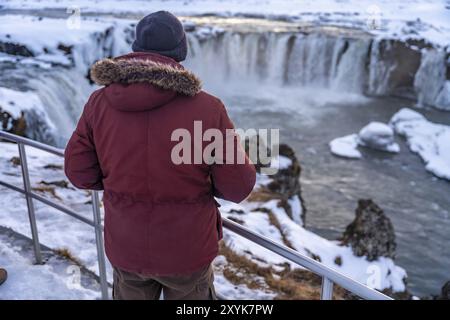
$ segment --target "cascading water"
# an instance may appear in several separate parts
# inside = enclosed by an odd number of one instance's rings
[[[394,95],[414,99],[419,98],[420,103],[450,110],[450,82],[446,78],[446,53],[433,49],[422,49],[423,53],[409,44],[391,40],[382,40],[374,39],[369,36],[352,36],[335,34],[282,32],[259,32],[242,33],[231,31],[219,32],[205,39],[204,34],[200,37],[195,33],[189,33],[190,54],[186,65],[205,79],[210,87],[219,87],[226,79],[228,84],[247,82],[283,86],[329,89],[333,91],[378,96]]]
[[[32,138],[59,146],[64,146],[73,131],[81,111],[89,96],[97,87],[91,84],[88,79],[89,68],[96,61],[102,58],[115,56],[128,52],[131,41],[132,30],[130,24],[125,22],[118,22],[113,26],[107,27],[102,31],[92,32],[87,39],[76,45],[61,45],[66,53],[59,52],[48,57],[39,56],[35,59],[31,58],[18,58],[14,64],[7,60],[3,64],[2,69],[13,68],[13,76],[2,78],[2,82],[13,88],[17,88],[21,91],[31,91],[36,94],[44,108],[44,114],[38,114],[32,110],[24,111],[27,124],[27,135]]]
[[[330,99],[338,99],[338,95],[347,94],[382,96],[394,95],[417,99],[420,104],[433,105],[442,109],[450,109],[450,83],[445,74],[446,54],[442,51],[428,50],[423,53],[402,43],[386,40],[376,40],[365,34],[331,33],[270,32],[243,32],[230,29],[209,34],[197,31],[188,32],[189,55],[185,65],[199,75],[204,81],[207,89],[219,94],[226,94],[232,91],[241,93],[264,86],[271,89],[295,88],[297,95],[304,91],[307,97],[312,90],[327,90]],[[106,56],[115,56],[129,51],[132,35],[132,26],[125,21],[106,28],[103,32],[93,32],[86,41],[69,48],[69,52],[64,58],[69,61],[69,65],[54,63],[50,68],[39,70],[28,70],[29,66],[18,66],[14,73],[16,83],[11,86],[35,91],[42,101],[48,116],[55,128],[44,134],[30,135],[37,139],[63,145],[72,131],[86,99],[95,88],[86,79],[90,65],[97,60]],[[402,50],[402,56],[409,55],[411,61],[403,62],[396,57],[397,50]]]

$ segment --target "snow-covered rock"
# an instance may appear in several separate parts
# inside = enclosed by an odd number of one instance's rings
[[[333,154],[342,157],[347,158],[358,159],[362,158],[362,155],[358,149],[357,150],[358,144],[358,134],[352,134],[346,136],[337,138],[332,140],[329,144],[330,149]]]
[[[394,133],[393,129],[389,126],[383,123],[379,122],[372,122],[367,125],[361,129],[358,135],[358,143],[359,145],[383,151],[386,151],[396,153],[400,151],[400,147],[394,140]]]
[[[358,159],[362,158],[362,153],[358,150],[358,146],[371,148],[376,150],[397,153],[400,149],[399,145],[394,140],[394,132],[390,126],[380,122],[371,122],[360,130],[359,134],[352,134],[332,140],[329,144],[330,149],[333,154],[345,158]]]
[[[425,163],[425,168],[438,177],[445,179],[450,180],[450,126],[434,123],[429,121],[421,114],[408,108],[404,108],[399,111],[391,118],[390,123],[396,132],[406,138],[409,148],[420,156]]]
[[[55,132],[55,127],[46,111],[40,98],[34,92],[25,92],[14,90],[8,88],[0,87],[0,114],[1,116],[0,129],[16,134],[25,136],[35,140],[44,141],[50,143],[54,142],[52,138]]]

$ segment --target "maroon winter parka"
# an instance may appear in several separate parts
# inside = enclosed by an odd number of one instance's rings
[[[172,148],[180,142],[170,139],[175,129],[186,129],[194,138],[194,121],[201,121],[203,132],[210,128],[218,128],[228,138],[233,125],[221,100],[201,90],[201,82],[197,77],[170,58],[151,53],[132,53],[118,58],[100,60],[91,68],[91,78],[98,84],[104,86],[90,96],[75,130],[67,145],[65,153],[65,172],[69,179],[76,187],[84,189],[104,190],[105,220],[105,241],[106,253],[112,265],[126,271],[152,275],[184,274],[196,271],[210,263],[218,253],[218,241],[223,236],[220,215],[214,196],[239,203],[248,196],[255,184],[255,168],[245,155],[245,164],[199,163],[174,163],[171,158]],[[227,147],[222,155],[216,154],[216,158],[225,157],[225,152],[233,152],[236,157],[244,152],[238,141],[237,135],[233,133],[232,151]],[[200,145],[203,149],[209,142],[202,141]],[[192,138],[192,151],[196,147]]]

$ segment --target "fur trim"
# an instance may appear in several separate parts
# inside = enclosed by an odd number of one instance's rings
[[[134,59],[121,59],[117,60],[109,59],[103,59],[96,62],[91,69],[91,79],[99,85],[107,85],[115,83],[129,84],[147,82],[163,89],[171,90],[184,95],[193,96],[201,91],[201,81],[191,72],[185,69],[179,68],[166,64],[155,62],[150,60]]]

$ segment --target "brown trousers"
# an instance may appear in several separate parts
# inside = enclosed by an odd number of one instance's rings
[[[188,275],[158,276],[153,276],[137,274],[124,271],[114,267],[113,280],[113,300],[156,300],[160,299],[162,291],[165,300],[217,300],[213,283],[214,277],[212,266],[208,265],[207,267]]]

